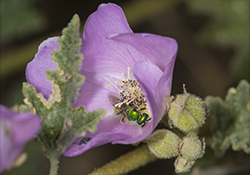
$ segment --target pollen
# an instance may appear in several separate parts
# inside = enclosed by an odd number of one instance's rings
[[[127,79],[127,80],[122,82],[124,83],[122,90],[124,91],[120,92],[120,98],[124,100],[124,103],[126,103],[126,105],[132,104],[140,108],[145,108],[147,105],[147,101],[140,87],[140,85],[137,80]]]
[[[128,74],[125,80],[124,75],[124,73],[122,73],[122,81],[118,84],[118,81],[114,81],[117,85],[111,84],[109,84],[109,87],[113,86],[117,89],[119,89],[120,100],[121,102],[116,104],[115,106],[117,107],[121,107],[124,104],[133,106],[131,105],[133,105],[139,108],[146,108],[147,106],[147,101],[140,87],[140,85],[138,81],[134,79],[132,79],[130,73],[131,69],[132,68],[128,67]]]

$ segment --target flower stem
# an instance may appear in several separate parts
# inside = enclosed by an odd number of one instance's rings
[[[58,167],[59,162],[58,157],[51,156],[50,158],[49,156],[50,164],[50,174],[48,175],[57,175],[57,173],[59,166]]]
[[[110,174],[114,174],[118,175],[121,174],[125,174],[129,172],[156,160],[158,159],[154,157],[150,154],[146,144],[142,146],[134,150],[127,153],[128,154],[123,155],[115,160],[92,172],[90,175],[97,175]]]

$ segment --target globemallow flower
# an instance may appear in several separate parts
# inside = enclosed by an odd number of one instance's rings
[[[94,147],[109,143],[129,144],[139,142],[143,140],[150,135],[159,122],[166,111],[167,103],[167,99],[170,95],[173,69],[178,47],[175,40],[167,37],[144,33],[133,33],[128,24],[121,8],[114,4],[100,4],[97,11],[90,15],[86,22],[82,39],[81,52],[84,57],[80,73],[85,76],[85,81],[79,92],[74,108],[84,106],[87,112],[98,109],[104,109],[106,112],[104,117],[97,125],[97,130],[93,133],[87,132],[85,136],[75,138],[63,154],[66,156],[76,156]],[[38,93],[42,93],[44,97],[48,99],[51,92],[51,82],[46,79],[45,72],[50,69],[54,70],[58,69],[51,57],[51,51],[60,49],[57,43],[58,37],[48,39],[41,44],[37,53],[33,61],[28,64],[26,71],[26,75],[28,82],[35,87]]]
[[[17,158],[28,141],[35,137],[39,130],[41,126],[41,122],[39,117],[28,113],[15,113],[6,107],[1,105],[0,106],[0,173],[5,169],[10,169],[14,160]]]

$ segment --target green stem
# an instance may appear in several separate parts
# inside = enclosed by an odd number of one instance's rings
[[[114,174],[118,175],[121,174],[125,174],[129,172],[156,160],[158,159],[154,157],[150,154],[146,144],[134,150],[127,153],[128,154],[123,155],[115,160],[92,172],[90,175],[99,175]]]
[[[49,157],[50,163],[50,174],[48,175],[57,175],[57,173],[59,166],[58,167],[59,162],[58,157],[54,156],[50,156],[52,157]]]

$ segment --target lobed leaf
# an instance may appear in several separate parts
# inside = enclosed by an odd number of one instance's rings
[[[236,151],[240,150],[244,150],[246,153],[250,153],[250,87],[249,83],[244,80],[242,80],[239,84],[237,88],[230,88],[226,97],[226,100],[224,101],[217,97],[207,97],[206,99],[207,105],[210,111],[210,114],[212,118],[212,124],[213,140],[212,147],[218,156],[222,156],[228,148],[232,145],[232,149]]]
[[[58,67],[58,70],[50,70],[46,71],[46,78],[52,82],[52,93],[48,99],[45,99],[42,94],[36,93],[36,89],[31,85],[27,83],[23,83],[23,92],[26,97],[25,101],[28,107],[22,107],[23,110],[30,110],[35,109],[36,113],[41,117],[42,123],[42,130],[38,136],[38,140],[47,156],[52,155],[60,155],[67,147],[70,144],[74,137],[83,136],[87,130],[94,132],[96,129],[96,123],[104,116],[104,111],[100,109],[101,110],[92,111],[87,114],[83,106],[73,110],[73,105],[78,94],[80,87],[84,82],[84,77],[79,72],[83,58],[82,54],[80,52],[81,39],[79,37],[79,18],[76,14],[65,29],[63,29],[63,37],[59,38],[58,42],[60,46],[60,50],[52,52],[52,58]]]

